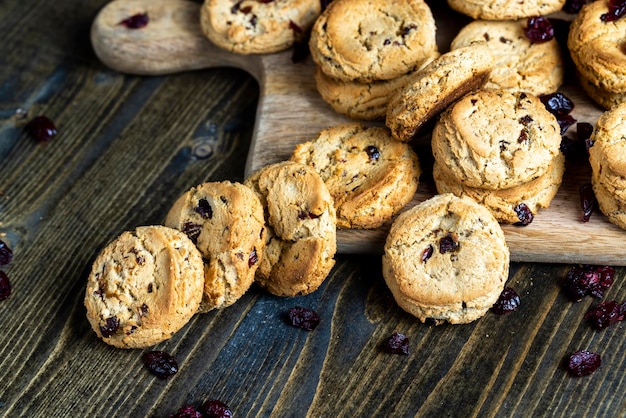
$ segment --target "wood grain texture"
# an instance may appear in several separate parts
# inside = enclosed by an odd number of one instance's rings
[[[382,279],[380,257],[360,254],[338,255],[336,266],[319,291],[301,298],[276,298],[255,287],[232,307],[196,317],[171,339],[153,348],[170,352],[179,360],[180,372],[165,382],[147,373],[141,362],[142,350],[117,350],[99,341],[86,322],[83,296],[87,275],[98,250],[123,231],[161,222],[175,199],[188,188],[205,180],[243,180],[260,97],[260,85],[244,71],[220,68],[151,77],[127,75],[103,66],[89,44],[90,24],[106,2],[102,0],[47,2],[39,0],[5,0],[0,8],[0,31],[5,35],[0,50],[0,238],[15,251],[12,264],[0,268],[8,274],[14,290],[9,298],[0,302],[0,417],[167,417],[184,404],[217,398],[229,403],[237,417],[409,417],[454,416],[507,417],[511,416],[608,417],[626,416],[626,370],[624,325],[595,332],[583,318],[587,309],[600,301],[587,298],[577,304],[567,300],[559,288],[569,264],[512,263],[509,283],[522,297],[521,309],[502,317],[491,314],[467,326],[424,326],[396,306]],[[590,377],[570,378],[560,366],[564,356],[580,348],[601,353],[604,365]],[[323,322],[311,333],[285,324],[284,311],[298,304],[318,310]],[[28,120],[39,113],[49,116],[59,128],[59,135],[48,144],[36,143],[23,128]],[[395,330],[410,337],[411,353],[406,357],[382,353],[380,344]],[[626,300],[626,268],[618,268],[615,283],[604,299]]]

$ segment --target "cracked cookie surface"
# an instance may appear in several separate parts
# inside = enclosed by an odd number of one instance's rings
[[[561,10],[566,0],[525,0],[521,1],[517,0],[448,0],[448,3],[452,9],[467,15],[475,19],[496,20],[510,20],[522,18],[549,14]]]

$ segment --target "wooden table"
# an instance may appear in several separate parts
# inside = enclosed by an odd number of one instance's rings
[[[94,55],[88,37],[91,21],[106,2],[101,0],[55,2],[4,0],[0,8],[1,45],[0,92],[0,237],[15,251],[11,265],[2,268],[10,277],[14,293],[0,304],[0,416],[134,417],[143,416],[166,417],[185,404],[216,397],[230,405],[236,416],[308,417],[403,416],[626,416],[626,369],[624,324],[596,332],[582,316],[599,301],[588,298],[573,304],[564,295],[559,284],[571,265],[559,264],[512,263],[509,284],[522,296],[520,309],[503,317],[490,313],[469,326],[423,325],[396,306],[382,279],[380,256],[339,254],[332,273],[320,289],[306,297],[274,298],[255,286],[233,307],[197,316],[170,340],[155,347],[173,354],[179,360],[180,373],[165,382],[154,377],[142,366],[142,350],[117,350],[98,340],[84,317],[83,296],[90,265],[100,249],[123,231],[142,225],[161,223],[174,199],[191,186],[209,180],[243,180],[259,91],[256,81],[245,71],[221,68],[155,77],[123,75],[104,66]],[[563,357],[580,348],[601,353],[604,365],[590,377],[571,378],[562,367]],[[289,326],[283,318],[287,308],[298,305],[317,309],[323,321],[312,333]],[[25,132],[24,125],[35,115],[48,115],[60,132],[50,143],[38,143]],[[409,356],[385,354],[380,344],[395,330],[410,337]],[[626,268],[617,267],[615,284],[604,299],[626,300]]]

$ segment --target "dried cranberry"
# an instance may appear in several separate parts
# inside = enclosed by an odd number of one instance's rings
[[[400,333],[395,332],[383,343],[383,350],[388,353],[393,354],[409,355],[409,339],[405,335]]]
[[[605,22],[610,22],[615,21],[626,15],[626,0],[609,0],[608,9],[608,13],[600,15],[601,20]]]
[[[417,28],[417,25],[413,24],[409,24],[409,25],[402,27],[401,31],[401,35],[402,37],[406,37],[408,35]]]
[[[449,252],[454,252],[459,248],[459,244],[457,238],[455,234],[449,232],[439,240],[439,250],[441,254]]]
[[[195,212],[199,214],[204,219],[212,219],[213,215],[213,211],[211,206],[209,202],[205,199],[199,199],[197,206],[194,209]]]
[[[577,122],[577,120],[570,115],[565,115],[560,117],[559,118],[558,116],[557,121],[560,127],[560,134],[563,135],[569,128],[571,126]]]
[[[563,94],[559,92],[541,95],[539,97],[541,101],[549,112],[556,116],[558,120],[559,119],[564,116],[568,115],[573,109],[574,105],[573,101]]]
[[[170,414],[169,418],[203,418],[203,414],[199,411],[192,405],[186,405],[182,407],[174,414]]]
[[[11,262],[13,257],[13,253],[11,249],[6,245],[6,243],[1,240],[0,241],[0,265],[7,265]]]
[[[581,218],[582,222],[588,222],[591,216],[597,205],[597,200],[594,193],[593,188],[591,183],[585,183],[580,187],[579,192],[580,202],[581,208],[583,213]]]
[[[149,351],[143,354],[143,362],[150,372],[161,379],[165,379],[177,373],[178,371],[178,365],[174,357],[163,351]]]
[[[594,328],[601,329],[608,327],[624,319],[623,305],[615,301],[605,301],[590,309],[585,315],[584,318],[589,320]]]
[[[320,215],[317,215],[313,213],[304,211],[300,211],[298,214],[298,218],[299,220],[312,219],[316,219],[320,217]]]
[[[432,245],[430,245],[425,249],[423,251],[421,257],[422,262],[426,263],[425,262],[433,255],[433,252],[434,250]]]
[[[601,358],[599,354],[583,350],[579,350],[569,356],[567,366],[569,372],[574,376],[578,377],[590,375],[601,366]]]
[[[116,316],[112,316],[112,317],[107,318],[104,325],[100,325],[100,330],[103,337],[107,338],[115,334],[119,328],[120,323],[118,318]]]
[[[552,40],[554,37],[554,29],[551,23],[547,18],[541,16],[537,16],[528,18],[527,25],[524,29],[525,34],[531,43],[543,43]]]
[[[519,221],[514,225],[522,226],[526,226],[530,224],[534,220],[534,216],[532,212],[528,206],[524,203],[519,203],[514,209],[518,217]]]
[[[311,309],[297,306],[289,309],[288,311],[288,315],[291,325],[310,331],[315,329],[319,324],[321,320],[319,314],[315,311]]]
[[[257,253],[255,249],[253,249],[253,250],[250,254],[248,260],[248,266],[251,267],[257,263],[258,261],[258,257]]]
[[[303,29],[297,24],[291,20],[289,20],[289,28],[297,34],[301,34],[303,33]]]
[[[204,418],[232,418],[233,414],[231,410],[225,403],[218,400],[207,400],[202,404],[199,411],[203,414]]]
[[[574,14],[579,12],[585,4],[589,2],[591,0],[567,0],[563,7],[563,11],[567,13]]]
[[[139,29],[145,27],[149,22],[149,18],[147,13],[138,13],[131,16],[119,22],[119,24],[124,26],[129,29]]]
[[[515,310],[519,307],[521,302],[518,294],[513,289],[509,287],[505,287],[499,297],[495,304],[491,307],[491,311],[499,315],[502,315]]]
[[[8,277],[6,273],[5,272],[0,270],[0,301],[7,299],[10,296],[11,292],[11,285]]]
[[[615,271],[612,267],[606,266],[594,266],[587,265],[583,266],[574,266],[568,272],[563,283],[563,288],[567,296],[572,300],[578,302],[585,296],[589,295],[600,298],[604,296],[604,291],[608,289],[613,283],[613,279]]]
[[[197,243],[198,238],[201,233],[202,229],[201,225],[189,222],[187,222],[183,224],[182,228],[182,232],[186,234],[194,244],[198,244]]]
[[[58,131],[56,127],[52,121],[47,117],[42,115],[34,117],[26,126],[26,128],[34,138],[40,142],[47,142],[57,135]]]
[[[365,150],[367,154],[369,157],[370,161],[377,161],[380,157],[380,152],[378,148],[374,146],[370,145],[371,146],[367,146]]]
[[[577,124],[577,137],[579,141],[584,141],[588,140],[591,136],[593,132],[593,125],[589,123],[585,122],[580,122],[578,123]]]

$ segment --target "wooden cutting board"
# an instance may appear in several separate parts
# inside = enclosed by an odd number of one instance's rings
[[[99,59],[107,66],[121,72],[138,75],[161,75],[214,67],[236,67],[249,72],[259,82],[260,94],[254,132],[246,166],[246,175],[263,165],[287,159],[297,143],[313,139],[321,129],[350,121],[332,110],[317,93],[313,76],[314,66],[310,58],[300,63],[292,63],[292,50],[270,55],[238,55],[217,48],[203,35],[199,22],[200,4],[183,0],[116,0],[104,7],[93,22],[91,34],[92,45]],[[521,261],[626,265],[626,232],[611,224],[597,211],[587,223],[582,222],[578,189],[590,180],[590,169],[585,159],[568,163],[564,181],[549,209],[542,209],[528,227],[503,225],[512,260]],[[388,226],[375,230],[338,230],[338,248],[340,253],[381,253]],[[437,22],[440,50],[445,53],[454,34],[469,20],[448,10],[444,2],[430,2]],[[577,104],[572,114],[579,122],[595,123],[602,112],[577,86],[574,80],[560,89]],[[429,154],[428,132],[417,149],[426,169],[410,207],[432,196],[435,191],[428,169]],[[148,13],[150,23],[142,29],[130,30],[120,24],[121,20],[138,13]],[[572,18],[564,14],[558,17]]]

